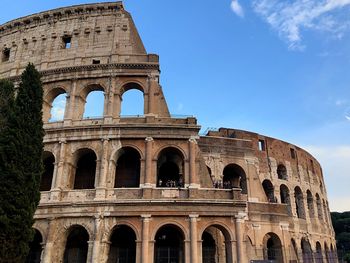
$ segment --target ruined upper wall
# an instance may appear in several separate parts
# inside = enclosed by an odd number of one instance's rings
[[[7,77],[19,75],[28,62],[32,62],[41,71],[66,67],[96,64],[131,63],[158,63],[158,57],[153,55],[147,55],[146,51],[131,17],[129,13],[125,11],[121,2],[106,3],[82,5],[60,8],[28,16],[11,21],[0,26],[0,49],[1,53],[0,68],[0,77]]]

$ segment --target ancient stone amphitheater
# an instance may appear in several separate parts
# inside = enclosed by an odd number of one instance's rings
[[[44,12],[13,20],[0,26],[1,67],[0,76],[18,82],[20,74],[29,61],[41,72],[44,89],[43,119],[46,133],[44,158],[45,172],[42,178],[40,203],[35,215],[35,238],[32,244],[28,262],[110,262],[175,263],[288,262],[336,262],[336,247],[322,170],[317,160],[307,152],[295,145],[251,132],[224,128],[199,136],[200,127],[194,117],[171,117],[159,81],[159,60],[157,55],[147,53],[131,17],[120,1],[67,7]],[[124,116],[120,114],[124,94],[134,89],[143,92],[144,112],[139,116]],[[88,95],[93,92],[102,92],[104,97],[103,117],[85,118],[84,112]],[[64,118],[52,122],[52,103],[63,94],[66,100]]]

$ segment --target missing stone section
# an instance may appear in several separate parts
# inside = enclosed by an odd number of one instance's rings
[[[9,61],[10,57],[10,48],[5,48],[4,50],[3,48],[2,57],[2,62],[6,62]]]
[[[100,60],[94,59],[92,60],[92,64],[100,64]]]
[[[71,43],[72,37],[70,36],[64,36],[63,38],[62,36],[63,47],[64,49],[68,49],[71,48]]]

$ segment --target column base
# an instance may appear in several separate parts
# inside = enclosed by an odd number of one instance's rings
[[[48,201],[52,202],[56,202],[61,201],[61,189],[57,188],[58,189],[52,189],[50,192],[50,200]]]
[[[105,200],[106,198],[106,188],[96,188],[95,196],[94,200]]]

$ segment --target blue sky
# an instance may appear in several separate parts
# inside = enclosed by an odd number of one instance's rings
[[[310,151],[321,163],[323,167],[331,210],[336,211],[350,210],[350,10],[350,0],[253,0],[249,1],[237,0],[222,0],[218,1],[200,0],[187,1],[183,0],[172,1],[156,0],[138,1],[124,0],[125,8],[131,13],[148,52],[160,54],[161,71],[161,82],[170,110],[174,114],[195,115],[204,129],[209,128],[229,127],[250,130],[296,144]],[[2,5],[7,7],[0,10],[0,23],[22,16],[53,8],[83,3],[92,3],[96,1],[53,0],[47,1],[2,0]]]

